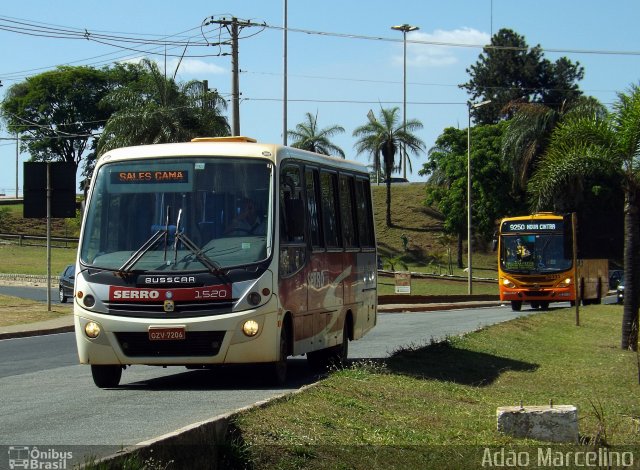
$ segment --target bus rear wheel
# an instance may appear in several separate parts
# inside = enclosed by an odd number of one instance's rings
[[[522,305],[522,301],[511,301],[511,305],[512,311],[521,311]]]
[[[91,365],[91,369],[93,380],[96,386],[100,388],[114,388],[118,386],[122,375],[122,366],[118,365]]]
[[[349,328],[346,320],[343,329],[343,335],[341,344],[335,346],[320,350],[307,353],[307,360],[310,367],[315,370],[324,371],[333,366],[340,367],[345,364],[348,356],[349,340]]]

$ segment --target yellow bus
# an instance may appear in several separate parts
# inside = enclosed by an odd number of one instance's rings
[[[93,175],[82,225],[75,276],[74,307],[77,347],[81,364],[89,364],[97,387],[117,387],[124,368],[134,364],[199,368],[223,364],[263,363],[260,373],[280,384],[286,380],[287,356],[305,354],[313,366],[347,358],[349,341],[364,336],[377,323],[377,260],[369,176],[366,167],[359,163],[241,137],[195,139],[191,142],[114,149],[100,157]]]
[[[608,261],[604,259],[577,259],[575,265],[573,261],[573,233],[571,217],[545,212],[535,214],[505,218],[501,220],[497,240],[499,289],[501,301],[510,302],[513,311],[520,311],[524,303],[529,303],[532,308],[548,309],[550,303],[567,301],[574,305],[578,297],[584,304],[593,303],[600,303],[606,291],[608,276]]]

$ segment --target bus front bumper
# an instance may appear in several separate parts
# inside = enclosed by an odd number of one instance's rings
[[[250,310],[221,315],[175,320],[140,318],[124,318],[76,309],[75,318],[75,329],[76,341],[80,364],[113,364],[130,365],[134,364],[157,365],[195,365],[273,362],[277,360],[280,330],[276,301],[273,299],[258,310]],[[184,331],[185,335],[184,339],[152,340],[150,333],[153,328],[169,331]],[[254,320],[259,326],[258,334],[250,337],[243,333],[243,325],[249,320]],[[99,325],[100,333],[93,339],[86,334],[87,325],[92,322]]]
[[[570,302],[575,300],[575,295],[572,288],[555,288],[553,289],[539,289],[535,290],[527,289],[501,289],[500,294],[500,300],[503,301],[541,302]]]

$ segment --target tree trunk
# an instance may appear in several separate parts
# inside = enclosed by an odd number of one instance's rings
[[[638,319],[640,287],[640,190],[634,186],[630,184],[631,188],[625,191],[624,251],[624,300],[621,347],[630,350],[637,351],[638,345]]]
[[[391,182],[390,171],[387,175],[386,188],[386,223],[387,227],[392,227],[391,214]]]
[[[457,240],[457,265],[459,269],[463,269],[463,235],[462,233],[458,233]]]

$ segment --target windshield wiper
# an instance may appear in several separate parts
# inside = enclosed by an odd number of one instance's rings
[[[138,261],[151,249],[166,235],[167,229],[161,229],[156,232],[146,241],[143,244],[138,250],[131,255],[119,269],[120,272],[129,272]]]
[[[182,211],[180,208],[178,215],[176,226],[176,231],[174,245],[174,265],[177,264],[177,247],[179,242],[193,254],[211,273],[219,275],[224,275],[224,272],[222,268],[218,263],[207,256],[200,247],[199,247],[182,232],[180,230],[180,226]]]
[[[167,215],[164,229],[161,229],[154,233],[150,238],[145,241],[141,247],[128,258],[118,271],[123,273],[129,272],[138,261],[163,238],[164,240],[164,259],[166,263],[167,244],[169,232],[169,228],[170,206],[167,206]]]

